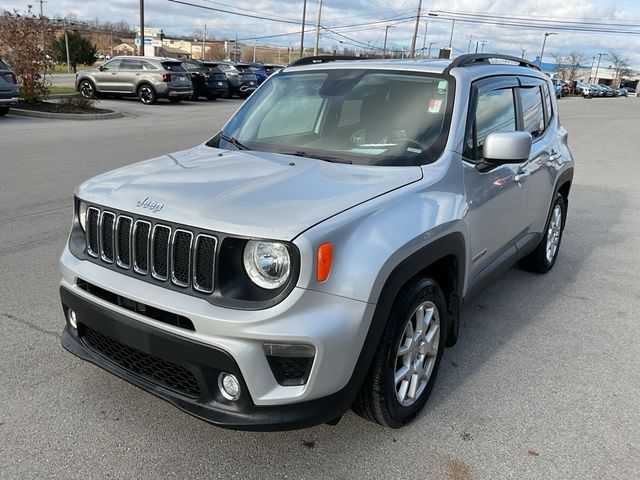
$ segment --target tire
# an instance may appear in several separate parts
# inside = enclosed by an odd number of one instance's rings
[[[92,81],[86,79],[81,81],[78,85],[78,90],[81,95],[86,98],[94,98],[96,95],[96,90],[95,86]]]
[[[169,98],[169,101],[174,104],[180,103],[183,99],[182,97],[171,97],[173,98]]]
[[[2,106],[1,108],[0,106],[0,116],[4,116],[5,115],[9,112],[10,107],[6,106]]]
[[[197,101],[199,100],[199,96],[197,94],[194,94],[190,95],[188,99],[191,101]]]
[[[208,94],[207,98],[209,101],[213,101],[217,100],[218,96],[213,94],[209,95]]]
[[[138,88],[137,94],[139,99],[143,104],[148,105],[155,104],[157,101],[157,95],[153,87],[149,85],[145,84]]]
[[[379,346],[363,385],[352,407],[355,412],[364,418],[392,428],[398,428],[412,421],[424,406],[433,388],[446,343],[447,321],[447,314],[445,297],[437,282],[430,278],[422,278],[412,282],[401,290],[394,302]],[[421,325],[421,332],[416,342],[415,337],[418,332],[420,313],[429,322],[427,326]],[[399,354],[401,346],[407,352],[403,355]],[[399,381],[395,380],[398,375]]]
[[[563,196],[558,193],[554,201],[550,210],[550,214],[546,224],[543,237],[533,252],[520,260],[520,266],[525,270],[538,273],[546,273],[552,268],[556,261],[559,251],[567,213],[566,204]]]

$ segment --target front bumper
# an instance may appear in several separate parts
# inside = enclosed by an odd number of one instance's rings
[[[170,402],[182,410],[216,425],[239,429],[272,430],[300,428],[330,421],[342,415],[350,406],[362,380],[362,375],[354,375],[375,305],[296,288],[281,304],[265,310],[248,312],[213,306],[206,301],[142,282],[86,261],[76,259],[66,248],[61,259],[62,275],[61,296],[65,314],[70,308],[75,312],[79,326],[77,330],[71,327],[68,320],[62,340],[63,346],[69,351]],[[118,364],[83,339],[86,327],[124,346],[187,370],[198,381],[197,395],[188,395],[150,377]],[[313,345],[317,352],[305,385],[284,386],[278,383],[263,350],[264,342],[287,342]],[[151,306],[184,315],[194,322],[195,331],[186,330],[145,317],[96,297],[78,287],[76,279],[87,279],[101,287]],[[218,374],[223,371],[234,374],[240,381],[243,394],[237,402],[229,402],[222,398],[217,386]]]
[[[4,98],[0,98],[0,106],[13,106],[18,104],[19,102],[19,96],[15,96],[15,97]]]

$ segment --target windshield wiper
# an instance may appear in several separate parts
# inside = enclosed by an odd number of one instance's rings
[[[318,159],[329,162],[334,163],[352,164],[352,161],[345,159],[334,157],[319,155],[314,154],[310,154],[304,151],[299,151],[290,154],[292,155],[301,157]]]
[[[235,138],[234,137],[230,137],[226,135],[223,133],[221,133],[220,136],[221,139],[233,145],[239,150],[251,150]]]

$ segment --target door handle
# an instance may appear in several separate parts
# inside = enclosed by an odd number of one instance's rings
[[[547,163],[548,165],[552,163],[558,162],[562,157],[562,154],[557,152],[554,150],[552,150],[551,153],[548,158]]]
[[[115,76],[116,74],[117,76],[117,72],[111,72],[111,74]]]
[[[524,181],[531,175],[530,171],[526,170],[525,171],[521,171],[517,173],[514,177],[514,180],[516,183],[520,183]]]

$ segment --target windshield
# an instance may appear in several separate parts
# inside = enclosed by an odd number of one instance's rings
[[[445,145],[453,99],[449,80],[436,74],[350,69],[283,73],[272,77],[251,96],[226,126],[223,133],[227,140],[218,138],[220,148],[237,148],[231,139],[253,150],[259,150],[371,165],[418,165],[434,161],[441,153]]]

